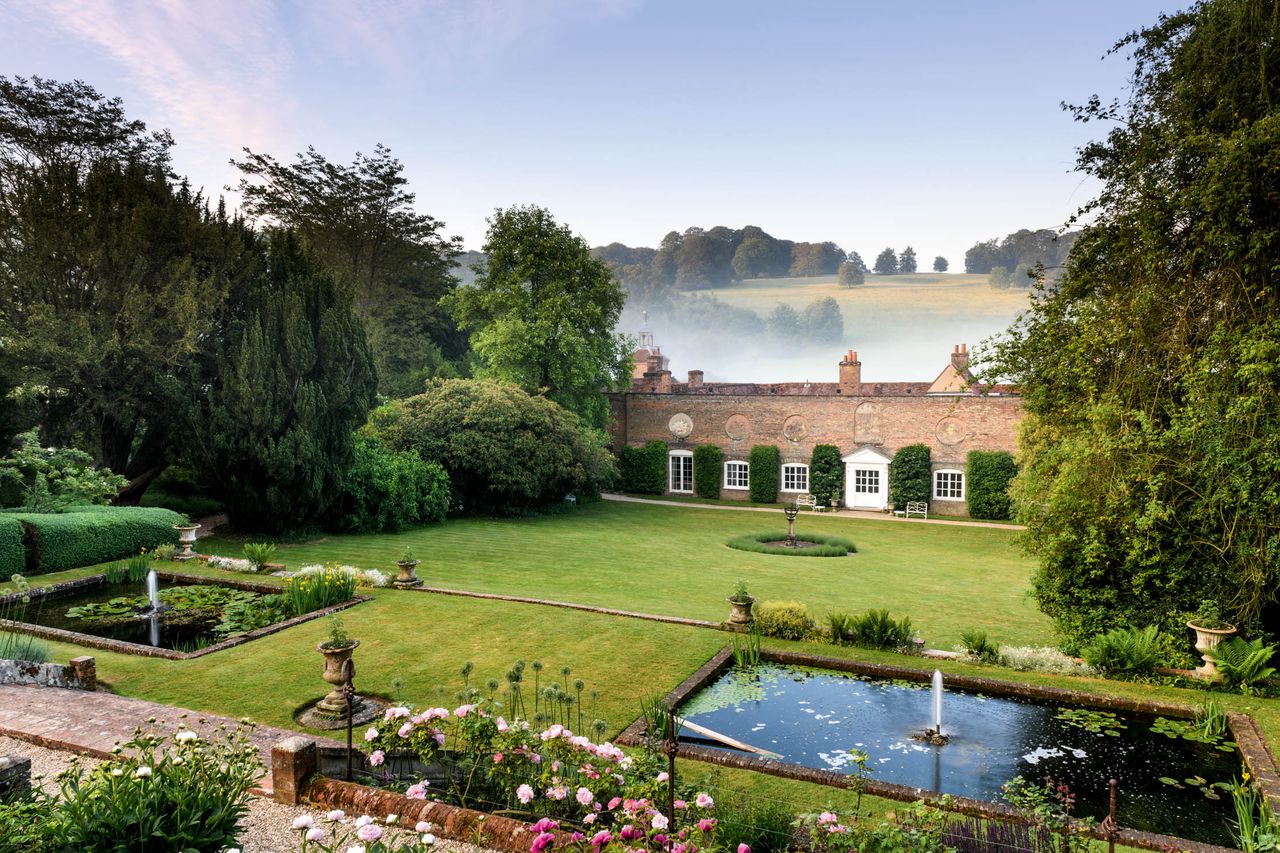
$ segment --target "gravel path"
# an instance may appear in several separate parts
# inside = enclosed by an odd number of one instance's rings
[[[242,853],[294,853],[299,849],[298,834],[291,826],[293,819],[305,814],[320,815],[317,811],[302,807],[288,806],[255,796],[251,798],[245,831],[240,838]],[[26,742],[0,736],[0,755],[15,755],[31,759],[33,780],[51,793],[58,791],[56,776],[70,766],[73,758],[71,753],[39,747]],[[484,849],[468,844],[440,839],[435,848],[443,853],[488,853]],[[98,761],[84,757],[80,762],[83,767],[93,767]]]

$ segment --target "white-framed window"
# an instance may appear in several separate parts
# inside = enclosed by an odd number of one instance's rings
[[[876,469],[854,469],[854,492],[858,494],[880,494],[880,471]]]
[[[674,450],[669,452],[669,464],[668,491],[675,493],[693,493],[693,456],[691,451],[683,450]]]
[[[749,464],[744,461],[729,461],[725,463],[724,488],[729,489],[749,489]]]
[[[964,473],[958,470],[939,470],[934,472],[933,479],[933,499],[938,500],[964,500]]]
[[[806,493],[809,489],[808,465],[800,463],[790,463],[782,465],[782,484],[781,491]]]

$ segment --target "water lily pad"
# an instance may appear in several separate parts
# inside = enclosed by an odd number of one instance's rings
[[[1180,786],[1177,780],[1167,776],[1159,777],[1158,781],[1164,784],[1171,786],[1180,787]]]

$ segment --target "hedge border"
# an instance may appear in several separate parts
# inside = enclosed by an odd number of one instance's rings
[[[172,527],[183,519],[179,513],[156,507],[124,507],[96,506],[70,509],[55,513],[10,512],[0,517],[18,521],[23,529],[24,573],[31,576],[82,567],[128,557],[140,550],[168,543],[177,544],[178,532]]]
[[[720,486],[723,476],[723,453],[719,447],[709,444],[703,444],[695,447],[693,453],[694,477],[694,490],[698,496],[707,499],[716,499],[720,497]]]
[[[787,533],[764,532],[741,535],[729,540],[726,545],[731,548],[748,552],[795,557],[843,557],[856,553],[856,547],[852,541],[839,537],[820,534],[796,534],[796,540],[816,543],[817,547],[797,549],[792,549],[780,546],[770,546],[763,543],[786,539]]]
[[[20,521],[8,516],[0,516],[0,578],[7,578],[14,574],[21,573],[26,570],[26,552],[23,544],[24,534],[24,529]]]
[[[752,502],[759,503],[773,503],[777,501],[781,469],[781,451],[776,445],[757,445],[752,448],[749,455],[749,495]]]

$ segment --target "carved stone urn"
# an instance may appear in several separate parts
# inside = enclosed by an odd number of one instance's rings
[[[317,649],[324,657],[323,680],[333,686],[333,690],[317,703],[317,710],[330,715],[345,715],[346,703],[342,689],[347,680],[344,676],[344,664],[351,660],[354,651],[360,644],[360,640],[353,640],[350,645],[334,648],[327,648],[323,643],[318,645]]]
[[[1237,627],[1228,624],[1224,627],[1216,628],[1204,627],[1192,621],[1187,623],[1188,627],[1195,632],[1196,637],[1194,647],[1201,653],[1203,665],[1194,670],[1196,675],[1205,680],[1212,681],[1217,679],[1218,675],[1214,661],[1209,655],[1225,639],[1237,633]]]
[[[753,610],[754,598],[749,596],[742,599],[729,598],[725,600],[730,604],[731,608],[729,623],[735,626],[748,626],[754,622]]]
[[[200,524],[176,524],[173,528],[179,531],[179,542],[181,549],[172,559],[179,561],[186,561],[196,558],[193,548],[197,541],[196,531],[200,528]]]
[[[410,588],[422,585],[423,581],[416,576],[415,568],[421,561],[414,559],[412,560],[402,560],[397,562],[398,571],[398,575],[393,582],[394,586],[401,589]]]

